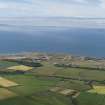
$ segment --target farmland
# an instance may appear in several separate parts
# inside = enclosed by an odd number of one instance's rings
[[[18,84],[14,82],[1,77],[0,78],[0,86],[5,87],[17,86]]]
[[[13,66],[6,69],[15,70],[13,71],[18,70],[27,71],[32,69],[32,67],[21,65],[17,66]]]
[[[48,55],[50,59],[46,58],[46,56],[43,57],[42,54],[32,55],[31,53],[31,57],[20,61],[23,63],[21,65],[19,60],[1,60],[0,63],[0,105],[104,105],[105,103],[105,74],[104,65],[105,61],[103,60],[84,60],[84,61],[79,58],[68,59],[67,55],[59,55],[54,54],[52,55]],[[37,60],[33,61],[34,56],[37,56]],[[35,63],[42,66],[40,66],[34,65],[34,63]],[[27,64],[29,61],[30,65]],[[57,66],[55,65],[60,65],[61,66]]]
[[[93,89],[92,89],[87,92],[94,93],[101,94],[105,95],[105,86],[93,86]]]
[[[16,97],[16,94],[6,89],[2,88],[0,88],[0,100],[4,100],[12,97]]]

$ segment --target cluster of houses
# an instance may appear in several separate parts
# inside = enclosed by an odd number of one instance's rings
[[[21,59],[30,58],[36,60],[40,60],[38,61],[43,60],[49,60],[50,57],[55,58],[61,60],[97,60],[95,61],[100,60],[105,60],[105,58],[98,58],[94,57],[80,56],[67,55],[61,54],[63,55],[59,54],[58,55],[54,54],[50,55],[52,54],[48,55],[50,54],[43,54],[37,53],[39,54],[34,55],[30,53],[24,53],[26,54],[22,53],[24,54],[18,54],[4,55],[0,55],[0,60],[11,59],[15,59],[13,60],[17,59]]]
[[[55,66],[60,67],[71,67],[76,68],[80,66],[75,64],[69,63],[66,64],[62,63],[54,63]]]

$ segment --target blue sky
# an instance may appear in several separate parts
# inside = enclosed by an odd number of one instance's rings
[[[0,0],[0,17],[96,17],[94,18],[99,17],[105,17],[105,0]]]

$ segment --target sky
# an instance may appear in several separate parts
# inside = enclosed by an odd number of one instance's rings
[[[101,18],[105,17],[105,0],[0,0],[0,17],[86,17]]]

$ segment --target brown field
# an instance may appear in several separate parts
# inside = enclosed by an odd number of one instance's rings
[[[10,98],[17,96],[16,94],[6,89],[2,88],[0,88],[0,100],[2,100]]]
[[[18,84],[9,80],[2,77],[0,77],[0,86],[7,87],[17,86]]]

